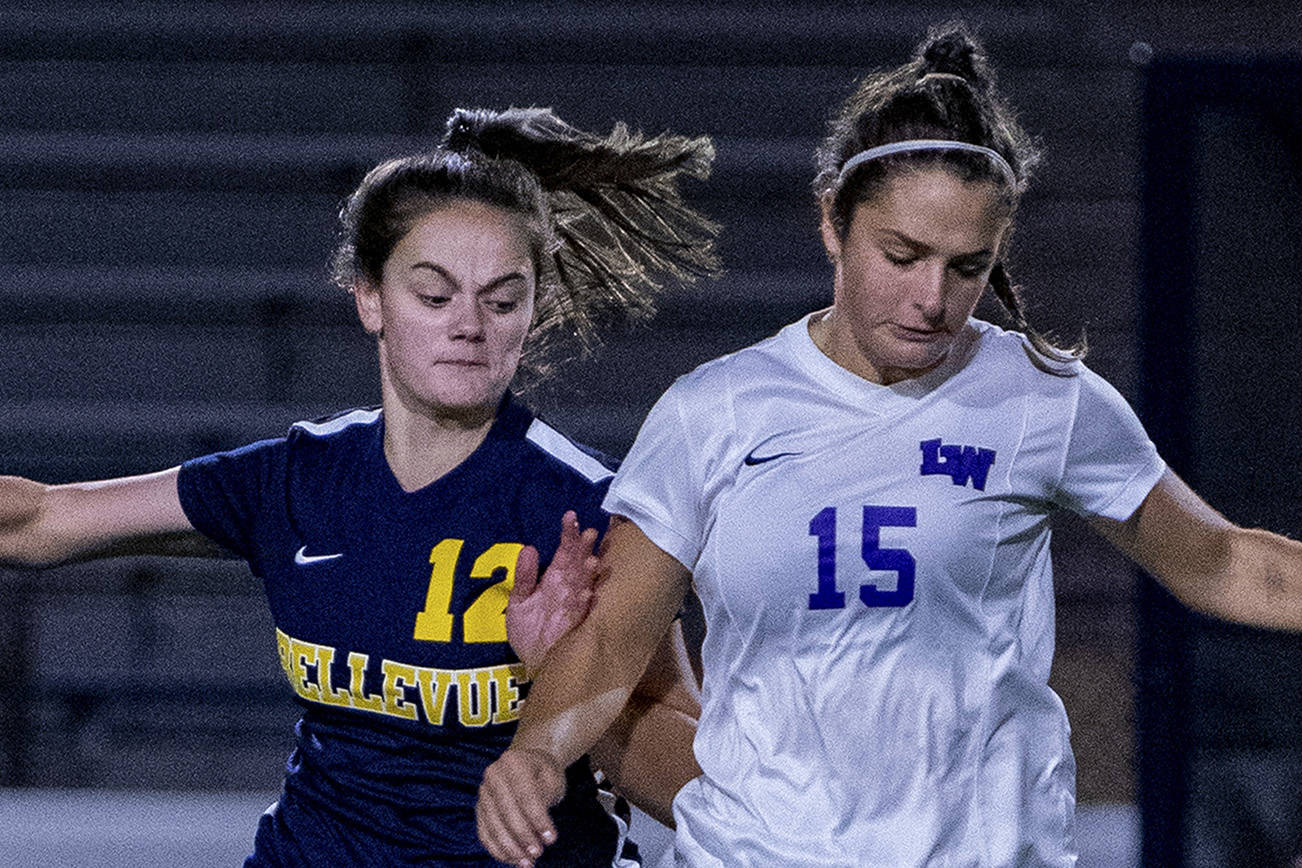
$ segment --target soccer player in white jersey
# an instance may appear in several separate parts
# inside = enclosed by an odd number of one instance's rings
[[[140,477],[56,486],[0,476],[0,563],[44,564],[122,552],[175,552],[177,542],[215,541],[246,559],[266,590],[282,666],[303,710],[280,798],[260,819],[246,868],[348,868],[429,865],[489,868],[497,864],[476,839],[475,791],[484,769],[509,743],[525,691],[526,665],[538,663],[553,637],[587,609],[593,545],[610,470],[531,414],[509,391],[523,357],[536,370],[551,336],[600,332],[606,312],[649,301],[649,293],[667,278],[688,279],[713,270],[713,226],[680,199],[675,180],[684,173],[705,175],[714,154],[709,141],[667,134],[645,139],[620,126],[605,138],[576,130],[545,109],[457,110],[439,148],[377,165],[345,205],[336,277],[354,295],[360,320],[378,344],[382,407],[294,425],[288,434]],[[690,777],[696,688],[677,634],[664,641],[665,671],[649,674],[642,698],[593,755],[636,803],[668,822],[671,795]],[[583,759],[569,768],[571,795],[554,810],[559,835],[540,864],[628,866],[633,855]],[[580,581],[576,587],[544,577],[542,593],[530,594],[540,558]]]
[[[597,604],[586,622],[553,648],[510,749],[487,770],[480,792],[480,834],[496,857],[522,865],[550,829],[544,809],[564,787],[559,771],[587,748],[622,706],[692,581],[705,611],[703,708],[694,747],[701,772],[674,799],[678,866],[722,866],[1068,866],[1074,863],[1074,766],[1063,705],[1047,685],[1055,637],[1048,515],[1059,507],[1077,511],[1189,605],[1221,617],[1272,627],[1302,630],[1302,545],[1267,532],[1237,528],[1207,506],[1167,468],[1127,404],[1072,352],[1054,348],[1027,325],[1004,265],[1012,221],[1036,153],[997,95],[982,50],[960,24],[933,30],[909,64],[867,78],[844,106],[818,156],[822,238],[834,266],[833,302],[761,343],[704,365],[676,382],[650,412],[604,503],[612,516]],[[971,317],[986,287],[992,288],[1020,331],[1007,331]]]

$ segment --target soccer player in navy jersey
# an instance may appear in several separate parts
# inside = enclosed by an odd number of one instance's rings
[[[1264,531],[1239,528],[1217,514],[1168,469],[1126,402],[1073,353],[1053,347],[1028,326],[1004,265],[1013,217],[1036,153],[997,94],[982,50],[963,27],[935,30],[908,64],[867,77],[834,120],[817,160],[823,241],[833,266],[832,303],[756,345],[701,366],[678,380],[651,410],[604,503],[613,518],[602,560],[602,591],[588,619],[552,648],[510,749],[488,769],[480,791],[480,834],[493,854],[523,866],[552,827],[544,809],[566,789],[561,770],[597,739],[637,682],[691,581],[705,611],[703,707],[694,748],[702,770],[674,799],[677,866],[855,866],[1073,866],[1074,766],[1063,705],[1047,684],[1055,636],[1048,518],[1055,509],[1075,510],[1188,604],[1212,615],[1267,627],[1302,630],[1302,544]],[[971,317],[988,286],[1020,331],[1008,331]]]
[[[377,340],[383,404],[293,426],[287,434],[148,475],[56,487],[11,477],[0,478],[0,561],[38,565],[115,553],[175,552],[179,541],[212,540],[243,557],[265,585],[281,664],[303,710],[281,797],[261,818],[246,867],[496,865],[477,840],[473,801],[484,769],[510,743],[528,678],[553,640],[587,612],[595,560],[592,553],[612,472],[608,465],[537,418],[509,391],[522,361],[537,362],[559,336],[599,333],[605,312],[639,307],[665,278],[690,279],[714,269],[713,226],[680,200],[676,178],[707,173],[713,151],[707,139],[633,136],[621,126],[604,139],[575,129],[543,109],[455,112],[440,148],[373,168],[342,210],[343,241],[335,259],[336,279],[353,294],[361,324]],[[689,748],[699,704],[679,633],[661,643],[660,660],[594,755],[619,789],[655,817],[671,822],[669,800],[695,772]],[[556,835],[538,865],[627,865],[624,826],[602,807],[587,757],[567,765],[568,796],[553,809]],[[536,585],[539,560],[553,563]]]

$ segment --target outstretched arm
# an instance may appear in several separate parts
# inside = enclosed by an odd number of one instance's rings
[[[177,491],[178,467],[156,473],[95,482],[48,485],[13,476],[0,476],[0,563],[33,566],[43,566],[71,560],[126,554],[207,554],[213,549],[193,528],[183,512]]]
[[[547,809],[564,795],[564,769],[593,747],[622,712],[679,608],[690,577],[686,569],[647,538],[634,524],[615,518],[608,532],[596,601],[587,619],[552,647],[538,680],[533,684],[512,746],[486,770],[477,808],[480,840],[495,858],[527,867],[556,836]]]
[[[1156,577],[1184,604],[1210,615],[1247,624],[1276,629],[1302,630],[1302,543],[1266,531],[1235,526],[1208,505],[1169,469],[1130,519],[1120,523],[1096,518],[1092,524],[1103,536]]]

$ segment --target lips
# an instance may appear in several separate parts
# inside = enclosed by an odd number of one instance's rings
[[[943,328],[934,329],[913,327],[892,323],[892,329],[897,336],[906,340],[921,341],[932,341],[949,333]]]

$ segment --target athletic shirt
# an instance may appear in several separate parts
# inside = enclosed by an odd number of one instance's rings
[[[286,436],[186,462],[177,484],[182,505],[194,528],[245,558],[266,587],[281,664],[303,710],[281,797],[261,819],[247,866],[365,866],[496,865],[477,841],[474,807],[483,772],[510,744],[521,708],[523,669],[507,642],[503,613],[521,545],[534,545],[546,565],[559,543],[562,513],[574,508],[583,527],[605,528],[600,503],[612,471],[507,397],[483,443],[460,465],[421,490],[405,492],[392,474],[383,454],[384,420],[379,410],[355,410],[321,423],[296,423]],[[621,831],[599,803],[586,758],[570,768],[568,797],[552,811],[560,835],[537,865],[612,865]]]
[[[1132,411],[1115,390],[1077,361],[1051,374],[1031,362],[1024,336],[971,319],[942,363],[927,375],[887,386],[871,383],[836,365],[814,345],[806,317],[763,342],[706,364],[676,381],[650,412],[604,503],[607,511],[629,517],[654,543],[690,570],[705,613],[703,709],[693,749],[703,772],[674,801],[680,866],[1064,866],[1074,864],[1074,765],[1064,707],[1047,684],[1055,639],[1049,514],[1059,507],[1122,521],[1132,515],[1166,468]]]

